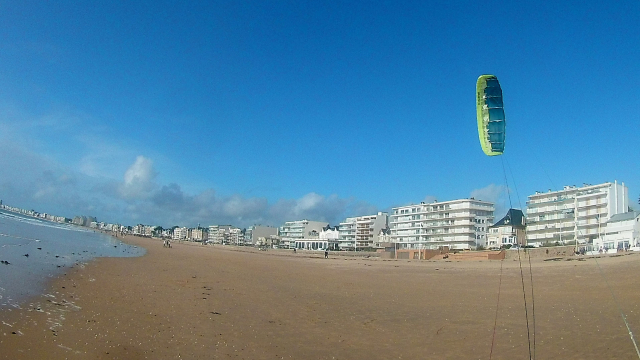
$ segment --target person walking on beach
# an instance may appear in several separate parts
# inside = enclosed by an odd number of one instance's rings
[[[324,255],[325,259],[328,259],[328,250],[325,250]]]

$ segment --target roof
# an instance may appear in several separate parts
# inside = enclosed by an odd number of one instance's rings
[[[509,209],[506,215],[500,220],[490,227],[495,227],[508,225],[525,228],[525,219],[524,215],[522,211],[518,209]]]
[[[636,217],[640,216],[640,212],[636,211],[632,211],[628,212],[614,215],[608,220],[608,223],[635,219]]]

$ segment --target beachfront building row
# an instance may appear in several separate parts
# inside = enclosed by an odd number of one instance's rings
[[[389,223],[390,229],[390,239],[397,249],[439,249],[445,247],[455,250],[468,250],[477,248],[481,246],[485,246],[488,227],[493,224],[494,214],[494,203],[469,198],[442,202],[424,203],[393,208]]]
[[[383,212],[378,212],[377,214],[357,217],[351,217],[340,223],[339,228],[338,248],[341,250],[348,250],[352,251],[367,250],[374,248],[375,244],[380,242],[379,237],[383,230],[388,229],[388,214]]]
[[[577,240],[578,244],[593,244],[599,241],[608,222],[616,215],[629,212],[628,188],[623,184],[616,181],[595,185],[584,184],[582,187],[566,186],[560,191],[537,192],[527,198],[527,244],[538,245],[558,243],[563,244],[569,242],[573,243]]]

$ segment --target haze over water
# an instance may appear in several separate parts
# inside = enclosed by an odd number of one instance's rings
[[[3,262],[0,266],[0,309],[10,306],[17,306],[28,298],[42,293],[50,279],[65,272],[67,268],[84,263],[96,257],[132,257],[144,255],[145,250],[140,248],[128,245],[111,236],[88,229],[66,224],[59,224],[3,211],[0,211],[0,258]]]

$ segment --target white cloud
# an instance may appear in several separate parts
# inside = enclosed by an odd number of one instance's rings
[[[437,197],[436,197],[432,195],[427,195],[423,200],[423,202],[429,204],[434,202],[437,201]]]
[[[502,185],[491,184],[481,189],[476,189],[471,192],[470,196],[476,199],[486,201],[493,202],[495,206],[494,216],[496,221],[503,217],[511,206],[518,208],[517,204],[510,204],[507,187]]]
[[[126,199],[148,198],[153,190],[157,187],[154,181],[157,174],[153,167],[153,162],[149,159],[142,156],[138,156],[135,161],[127,170],[124,175],[124,181],[120,187],[120,194]]]
[[[503,196],[505,191],[505,187],[501,185],[492,184],[480,189],[476,189],[471,192],[470,196],[478,200],[488,201],[496,203]]]

